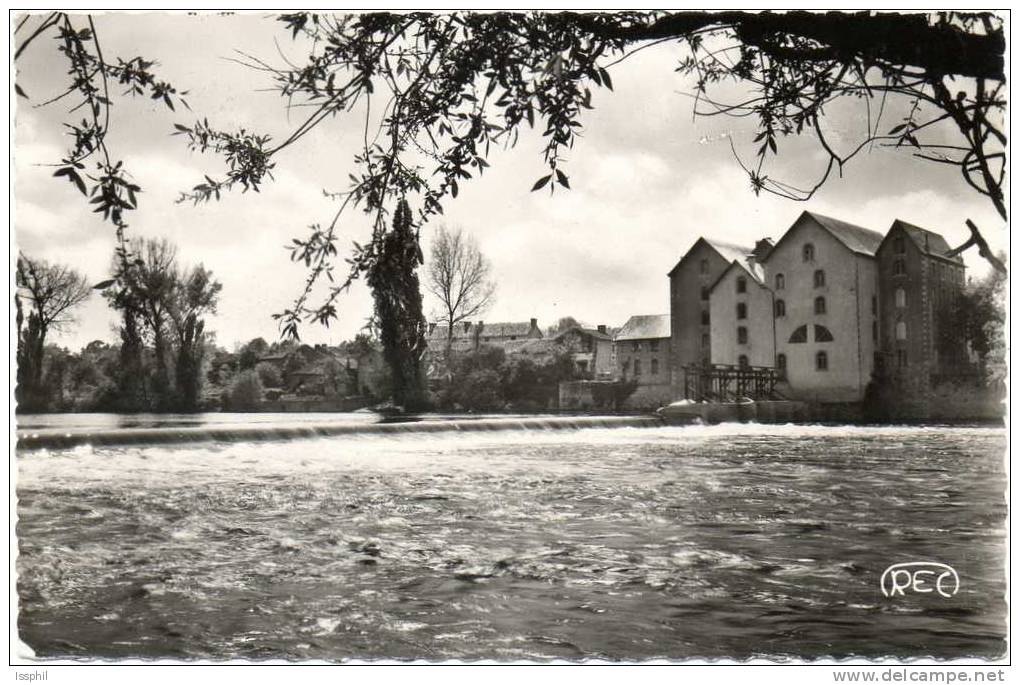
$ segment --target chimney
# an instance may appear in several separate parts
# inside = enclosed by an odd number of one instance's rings
[[[765,256],[770,252],[774,245],[771,239],[767,238],[762,239],[757,241],[750,257],[749,261],[761,263]]]
[[[537,328],[537,318],[531,318],[530,320],[530,324],[532,329]]]
[[[471,323],[467,321],[463,322],[463,330],[465,334],[469,332],[471,327]]]
[[[607,329],[606,325],[602,324],[601,324],[597,326],[597,329],[599,333],[605,334],[607,333]]]

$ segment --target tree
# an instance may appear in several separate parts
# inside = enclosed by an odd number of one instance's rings
[[[245,345],[240,352],[239,361],[239,369],[244,370],[257,367],[258,360],[266,355],[269,351],[269,346],[263,338],[257,337]]]
[[[495,290],[495,283],[490,279],[491,265],[479,249],[476,240],[459,228],[449,229],[442,225],[436,233],[430,252],[427,279],[427,288],[440,301],[441,313],[438,319],[447,326],[447,352],[452,346],[454,326],[483,312],[490,306]]]
[[[1008,280],[1002,272],[992,271],[984,278],[968,284],[957,304],[956,316],[952,322],[952,328],[963,331],[972,351],[976,354],[982,380],[991,387],[1005,380],[1008,374],[1006,365],[1007,353],[1005,336],[1006,304],[1008,293]]]
[[[263,389],[258,374],[255,370],[251,369],[240,373],[234,381],[230,389],[229,400],[230,409],[236,411],[249,411],[257,409],[262,399]]]
[[[428,405],[422,361],[427,350],[425,337],[426,325],[422,308],[422,298],[416,270],[423,260],[417,237],[412,228],[410,209],[406,202],[400,202],[395,211],[392,230],[386,233],[378,247],[379,252],[368,271],[368,282],[372,290],[375,303],[375,317],[380,334],[384,357],[391,369],[393,402],[408,411],[418,411]]]
[[[212,273],[200,264],[185,273],[177,280],[171,293],[169,313],[176,339],[175,379],[176,383],[176,408],[180,411],[190,412],[198,409],[202,382],[202,366],[206,342],[204,314],[214,312],[222,285],[212,278]]]
[[[35,410],[44,408],[43,369],[47,334],[52,330],[60,330],[71,322],[71,311],[89,297],[91,289],[84,277],[68,267],[50,263],[19,254],[16,266],[16,291],[15,296],[17,332],[17,399],[20,410]]]
[[[278,368],[273,364],[266,362],[261,362],[254,367],[259,377],[261,383],[263,387],[274,388],[281,388],[283,385],[283,378]]]

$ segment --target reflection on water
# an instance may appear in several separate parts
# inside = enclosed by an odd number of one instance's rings
[[[726,425],[712,427],[349,436],[281,442],[34,451],[18,454],[20,638],[42,655],[115,657],[344,659],[351,658],[501,659],[706,657],[997,656],[1004,652],[1005,432],[987,428],[856,428]],[[878,585],[888,565],[920,559],[953,565],[961,577],[961,591],[950,600],[924,595],[887,600]]]

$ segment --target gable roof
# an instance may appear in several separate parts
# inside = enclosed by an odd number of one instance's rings
[[[707,239],[703,236],[698,238],[695,242],[668,273],[667,275],[671,277],[680,267],[683,262],[691,255],[700,244],[707,245],[717,252],[724,260],[728,262],[738,259],[743,259],[752,252],[752,248],[714,239]]]
[[[709,288],[710,293],[721,283],[729,272],[734,269],[740,269],[747,273],[757,285],[764,286],[764,271],[760,263],[747,259],[742,260],[733,260],[712,284]]]
[[[524,322],[507,322],[487,323],[483,322],[480,335],[484,338],[485,336],[496,337],[526,336],[530,334],[533,329],[529,320]]]
[[[670,317],[667,313],[659,315],[639,315],[631,316],[616,335],[614,340],[631,340],[669,338],[671,334],[670,327]]]
[[[553,339],[558,341],[571,332],[577,332],[583,335],[587,335],[600,340],[612,340],[612,337],[607,333],[603,333],[596,329],[587,328],[579,326],[574,326],[556,334]]]
[[[874,256],[884,237],[881,233],[833,218],[818,214],[814,212],[804,211],[801,217],[808,216],[825,229],[853,252],[870,256]]]
[[[947,256],[951,249],[945,239],[939,234],[898,219],[896,218],[882,243],[884,244],[897,228],[903,230],[921,252],[925,254],[949,260],[955,263],[962,264],[964,260],[958,255],[951,257]]]

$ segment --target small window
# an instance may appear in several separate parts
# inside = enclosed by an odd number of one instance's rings
[[[878,311],[877,302],[877,296],[872,295],[871,300],[871,311],[873,315],[877,315],[877,309]]]
[[[785,317],[786,311],[785,301],[781,299],[775,301],[775,316],[778,318]]]
[[[657,375],[659,371],[659,359],[651,359],[651,375]]]
[[[893,275],[906,275],[905,261],[902,259],[896,259],[893,263]]]
[[[709,299],[709,289],[706,287],[702,287],[701,290],[701,296],[700,296],[702,301],[708,301]]]
[[[777,355],[776,362],[777,368],[784,371],[787,367],[787,359],[785,354],[781,353]]]
[[[634,376],[641,376],[642,372],[641,360],[637,359],[634,362]]]
[[[872,325],[872,336],[873,342],[878,343],[878,322],[873,320]]]
[[[807,340],[807,326],[803,325],[794,330],[789,339],[789,343],[805,343]]]
[[[814,287],[825,287],[825,274],[824,270],[819,269],[814,272]]]
[[[895,292],[895,304],[897,308],[904,308],[906,305],[906,294],[904,288],[897,288]]]
[[[710,325],[710,315],[709,310],[702,310],[701,315],[701,321],[702,325]]]
[[[655,339],[654,339],[650,341],[649,346],[651,352],[657,352],[659,348],[659,340]]]
[[[827,352],[823,351],[816,352],[816,370],[821,371],[828,371],[828,361]]]
[[[702,339],[701,343],[703,348],[708,349],[710,345],[710,334],[706,333],[702,335]]]
[[[897,352],[897,366],[902,368],[908,365],[907,355],[907,351],[903,349],[899,349]]]
[[[896,340],[907,340],[907,331],[906,322],[902,321],[897,321],[895,328],[895,334]]]
[[[736,293],[745,293],[747,286],[746,278],[742,277],[738,277],[736,280]]]
[[[741,302],[736,304],[736,319],[747,319],[747,306],[745,302]]]
[[[816,342],[832,342],[834,338],[831,332],[827,327],[815,324],[814,327],[814,338]]]
[[[780,273],[775,275],[775,289],[780,290],[785,289],[785,278],[784,274]]]
[[[905,249],[905,242],[904,237],[900,236],[894,239],[894,250],[896,254],[904,254],[906,250]]]
[[[815,298],[814,303],[814,314],[819,315],[826,314],[826,301],[824,297],[820,296]]]
[[[635,341],[633,344],[633,348],[635,352],[639,352],[641,349],[641,345],[640,341]]]
[[[738,359],[738,364],[740,368],[745,369],[749,368],[749,361],[747,355],[740,355]]]
[[[709,274],[709,263],[707,259],[701,259],[700,262],[700,273],[705,274]]]
[[[737,340],[738,344],[747,344],[748,338],[747,328],[743,326],[737,327]]]
[[[803,261],[807,262],[815,260],[815,250],[813,244],[807,242],[802,249]]]

